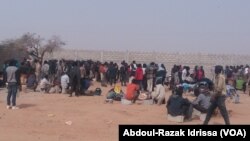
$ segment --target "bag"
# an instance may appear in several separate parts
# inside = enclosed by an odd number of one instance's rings
[[[100,96],[102,92],[101,88],[96,88],[94,94],[94,95],[99,96]]]
[[[120,95],[116,95],[114,98],[115,101],[121,101],[121,100],[123,96],[124,95],[118,94]]]
[[[240,97],[237,93],[233,98],[233,102],[236,104],[240,103],[240,101],[239,97]]]

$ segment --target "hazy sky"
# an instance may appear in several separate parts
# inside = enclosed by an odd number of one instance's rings
[[[95,50],[119,50],[154,51],[187,52],[231,53],[250,54],[250,0],[0,0],[0,41],[10,38],[16,38],[27,32],[36,33],[48,39],[53,35],[58,35],[67,43],[66,48],[94,49]]]

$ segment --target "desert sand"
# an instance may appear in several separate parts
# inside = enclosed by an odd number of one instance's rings
[[[112,104],[104,102],[107,91],[112,87],[109,86],[107,87],[102,87],[102,96],[92,96],[68,97],[68,95],[60,94],[43,94],[39,92],[20,92],[19,96],[17,99],[17,105],[21,108],[17,110],[10,110],[6,109],[6,89],[0,89],[0,141],[78,141],[82,141],[86,140],[97,141],[118,141],[118,126],[121,124],[155,124],[159,125],[178,124],[178,125],[191,124],[197,125],[203,123],[198,118],[191,121],[182,123],[169,122],[166,117],[166,109],[165,105],[142,105],[139,101],[135,104],[131,105],[123,105],[119,102],[116,101]],[[232,124],[250,124],[250,112],[249,108],[250,102],[250,96],[243,94],[239,90],[240,96],[240,104],[235,104],[231,102],[227,102],[227,106],[232,112],[230,118]],[[219,116],[212,118],[209,124],[224,124],[223,118]],[[97,82],[96,84],[89,89],[93,90],[97,87],[101,87]],[[172,94],[168,90],[167,95]],[[124,86],[122,90],[126,90]]]

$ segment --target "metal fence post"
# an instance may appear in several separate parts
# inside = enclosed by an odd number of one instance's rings
[[[103,61],[103,53],[105,52],[101,51],[100,54],[101,61],[103,64],[104,59]]]
[[[126,54],[126,62],[129,63],[130,59],[130,54],[128,50],[127,49],[125,56]]]

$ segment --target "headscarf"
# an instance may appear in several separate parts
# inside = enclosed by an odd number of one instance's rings
[[[121,93],[121,86],[117,84],[116,84],[114,88],[114,92],[118,94]]]

